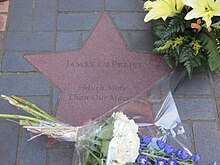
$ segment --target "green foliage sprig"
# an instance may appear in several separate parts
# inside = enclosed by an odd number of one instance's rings
[[[195,31],[188,25],[186,19],[185,21],[182,13],[173,17],[166,20],[167,21],[159,20],[155,21],[153,25],[153,32],[157,35],[159,39],[155,43],[156,49],[155,47],[155,52],[159,53],[163,53],[164,59],[171,68],[173,65],[173,60],[175,66],[183,65],[187,71],[190,78],[194,69],[201,66],[209,67],[213,71],[219,70],[220,66],[220,58],[219,49],[217,49],[217,42],[213,36],[215,36],[215,32],[209,32],[206,30]]]
[[[159,38],[155,43],[155,53],[162,53],[165,61],[170,67],[182,65],[188,73],[191,78],[194,69],[201,66],[212,71],[216,72],[220,70],[220,20],[219,16],[220,16],[217,12],[218,6],[220,6],[217,2],[213,3],[207,0],[207,4],[209,8],[204,8],[208,10],[203,13],[199,13],[199,9],[191,7],[194,6],[201,6],[201,8],[206,7],[204,4],[199,4],[203,1],[187,1],[187,2],[180,0],[174,1],[168,0],[164,0],[167,2],[156,0],[146,1],[144,6],[145,10],[149,10],[145,18],[145,23],[153,19],[153,32]],[[192,9],[194,13],[198,12],[196,16],[191,13]],[[210,14],[210,18],[208,19],[204,16]],[[170,10],[162,10],[162,8],[166,8]],[[156,8],[155,6],[161,7],[161,9]]]

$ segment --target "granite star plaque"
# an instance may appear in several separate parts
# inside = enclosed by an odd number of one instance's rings
[[[107,13],[103,13],[95,28],[91,33],[87,41],[81,49],[72,51],[52,53],[47,54],[29,55],[24,57],[30,62],[60,89],[60,99],[56,115],[57,119],[73,125],[81,125],[90,119],[94,119],[110,110],[119,104],[136,96],[142,91],[146,89],[169,72],[169,70],[164,63],[160,55],[133,52],[128,50],[124,42],[116,29]]]

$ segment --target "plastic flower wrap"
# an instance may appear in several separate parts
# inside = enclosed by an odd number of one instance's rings
[[[30,113],[33,117],[9,114],[0,114],[0,118],[12,118],[20,120],[20,125],[23,125],[27,130],[36,134],[32,139],[37,137],[43,135],[64,141],[70,141],[75,142],[74,160],[73,165],[118,165],[135,164],[146,165],[150,163],[159,165],[164,164],[174,164],[178,163],[187,165],[194,164],[200,159],[200,155],[192,155],[190,151],[180,142],[181,140],[177,137],[184,134],[184,129],[181,124],[180,118],[174,101],[171,93],[169,90],[169,77],[168,77],[154,84],[154,85],[139,95],[117,106],[102,116],[92,121],[88,121],[84,126],[72,126],[60,122],[36,106],[18,97],[14,96],[10,97],[2,95],[2,98],[9,101],[13,105]],[[181,148],[175,149],[165,142],[170,139],[177,141]]]
[[[114,165],[121,165],[137,163],[141,164],[143,156],[148,157],[149,161],[155,161],[154,157],[164,158],[159,150],[156,141],[159,140],[165,144],[166,139],[171,137],[175,138],[177,134],[184,134],[184,129],[182,126],[171,92],[164,98],[159,98],[159,95],[149,96],[150,93],[144,93],[135,98],[128,101],[116,107],[101,118],[97,119],[97,123],[95,124],[100,126],[92,132],[86,137],[82,136],[79,140],[76,146],[77,148],[77,155],[79,155],[79,159],[74,165],[82,164],[91,165],[99,164]],[[155,115],[152,109],[160,105],[163,100],[163,104],[159,112]],[[171,149],[167,145],[166,149],[168,153],[172,152],[167,150]],[[153,155],[153,160],[148,156]],[[186,150],[188,154],[188,150]]]

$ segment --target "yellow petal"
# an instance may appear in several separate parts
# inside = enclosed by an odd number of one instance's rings
[[[150,10],[149,11],[145,17],[144,21],[147,22],[153,19],[163,18],[164,20],[169,16],[173,16],[177,11],[175,7],[176,3],[176,0],[157,0],[155,1],[149,1],[145,2],[144,7],[146,10]],[[181,1],[179,4],[181,5]],[[179,1],[181,0],[177,0]]]
[[[178,12],[180,12],[184,6],[184,4],[182,0],[176,0],[176,8]]]
[[[169,15],[164,15],[166,16],[162,16],[162,19],[165,21]]]
[[[151,1],[146,1],[144,4],[144,9],[150,9],[155,7],[155,3]]]
[[[170,9],[175,10],[175,0],[166,0],[162,1],[164,3],[164,5],[169,6]]]
[[[202,18],[206,23],[207,28],[210,27],[211,23],[212,23],[211,18],[213,16],[211,16],[208,14],[206,15]]]
[[[196,18],[203,17],[204,13],[202,10],[198,10],[194,9],[187,13],[186,17],[185,15],[185,20],[190,20],[194,18]]]
[[[198,3],[199,0],[183,0],[183,2],[184,4],[193,8],[197,7],[199,5],[199,1]]]
[[[146,15],[144,19],[144,22],[149,22],[150,20],[157,19],[159,17],[160,18],[159,14],[158,16],[158,12],[156,12],[156,11],[152,9],[152,10],[149,11]]]
[[[213,8],[214,8],[214,11],[216,11],[214,15],[216,16],[220,16],[220,1],[216,1]]]
[[[144,22],[148,22],[154,18],[154,13],[155,15],[154,11],[153,13],[151,9],[146,15],[144,19]]]

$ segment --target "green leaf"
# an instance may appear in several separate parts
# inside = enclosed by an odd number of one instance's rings
[[[208,56],[208,60],[209,66],[212,72],[213,71],[218,71],[220,68],[220,53],[218,47],[217,41],[216,40],[216,36],[214,31],[210,32],[201,31],[201,33],[199,33],[198,38],[200,40],[203,47],[207,52]]]
[[[95,145],[101,146],[102,145],[100,139],[97,139],[91,142]]]
[[[114,125],[112,124],[108,124],[108,125],[103,127],[96,135],[96,137],[101,138],[99,139],[110,140],[112,138],[113,134]]]
[[[220,21],[217,22],[211,25],[211,27],[213,27],[217,29],[220,29]]]
[[[20,120],[19,123],[19,125],[24,126],[39,126],[39,123],[34,122],[27,120]]]
[[[109,145],[110,141],[106,140],[104,140],[102,141],[102,145],[101,152],[102,152],[104,157],[107,157]]]

